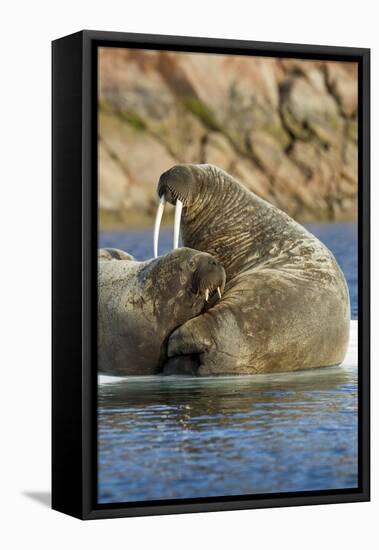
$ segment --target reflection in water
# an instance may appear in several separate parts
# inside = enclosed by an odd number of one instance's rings
[[[161,499],[201,497],[357,487],[357,372],[355,368],[337,367],[289,374],[214,378],[170,377],[151,377],[131,378],[99,386],[99,502],[122,502]]]

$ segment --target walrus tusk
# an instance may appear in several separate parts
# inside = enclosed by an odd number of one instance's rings
[[[154,258],[158,258],[158,244],[160,227],[163,214],[166,201],[166,200],[163,194],[160,199],[160,202],[157,210],[154,229]]]
[[[222,295],[220,288],[221,287],[217,287],[217,290],[219,298],[221,299]]]
[[[175,211],[174,228],[173,245],[173,249],[177,249],[179,245],[180,228],[181,216],[183,204],[181,200],[177,198]]]
[[[208,302],[209,298],[209,291],[208,287],[205,291],[205,301]]]

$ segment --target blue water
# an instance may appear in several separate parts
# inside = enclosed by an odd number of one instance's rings
[[[347,366],[286,374],[212,378],[178,377],[139,377],[98,384],[98,441],[99,445],[98,500],[102,503],[144,501],[151,500],[350,488],[357,487],[357,371],[355,363]],[[334,253],[347,278],[350,290],[353,319],[357,314],[357,240],[355,224],[316,224],[309,227]],[[101,233],[99,245],[125,249],[139,259],[151,258],[152,232],[140,231],[124,233]],[[171,230],[161,233],[160,252],[171,250]]]

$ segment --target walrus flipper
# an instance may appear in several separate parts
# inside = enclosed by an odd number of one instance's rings
[[[180,355],[200,354],[211,349],[215,345],[211,338],[207,318],[207,314],[205,314],[191,319],[175,330],[171,335],[168,342],[168,357],[173,357]]]

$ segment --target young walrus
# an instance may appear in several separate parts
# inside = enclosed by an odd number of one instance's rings
[[[117,375],[150,375],[159,373],[167,357],[167,340],[172,331],[188,320],[200,314],[206,303],[214,303],[221,295],[225,285],[225,272],[221,264],[209,254],[186,248],[181,248],[155,259],[142,262],[135,261],[130,255],[121,251],[104,249],[99,251],[98,260],[98,368],[101,372]]]

